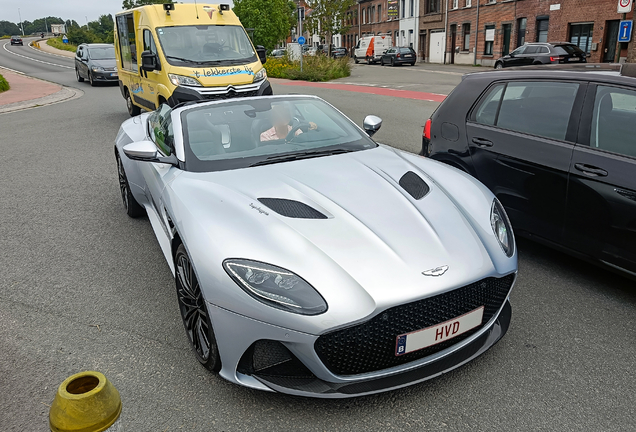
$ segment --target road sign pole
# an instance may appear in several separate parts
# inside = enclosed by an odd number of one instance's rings
[[[619,34],[617,40],[617,44],[615,58],[615,63],[619,63],[620,59],[621,44],[620,39],[620,33],[623,27],[619,26]],[[626,18],[626,13],[623,13],[622,16],[622,20],[625,20]]]
[[[301,9],[299,7],[298,11],[299,23],[299,31],[300,37],[303,37]],[[303,70],[303,45],[305,44],[300,44],[301,53],[300,58],[300,71],[302,74]]]

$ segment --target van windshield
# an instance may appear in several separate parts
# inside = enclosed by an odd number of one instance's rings
[[[167,61],[173,66],[214,65],[238,65],[254,62],[257,58],[252,45],[243,27],[227,25],[202,25],[198,26],[187,26],[161,27],[156,30],[162,49]]]

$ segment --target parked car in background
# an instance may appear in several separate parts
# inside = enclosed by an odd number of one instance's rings
[[[11,36],[10,43],[10,45],[19,45],[23,46],[23,41],[21,36]]]
[[[581,63],[587,62],[587,58],[586,53],[573,43],[564,42],[562,43],[528,43],[516,49],[509,54],[498,59],[495,64],[495,68],[499,69],[507,67],[513,67],[544,64]]]
[[[86,78],[93,87],[99,82],[103,82],[118,83],[118,74],[116,64],[114,44],[80,44],[76,50],[75,63],[75,67],[76,77],[79,82],[83,82]]]
[[[306,55],[314,56],[315,55],[318,53],[318,49],[316,47],[309,45],[303,45],[303,54]]]
[[[617,65],[544,66],[519,70],[470,74],[466,76],[426,123],[423,135],[422,155],[451,165],[474,176],[491,189],[506,209],[516,233],[632,276],[636,276],[636,141],[633,129],[636,119],[636,65],[625,64],[619,73]]]
[[[256,389],[316,397],[349,397],[391,390],[436,377],[477,358],[504,336],[512,319],[509,296],[517,275],[517,255],[514,237],[503,208],[488,189],[478,181],[442,164],[376,143],[370,137],[381,128],[381,118],[367,115],[361,128],[328,103],[316,97],[287,95],[232,99],[178,105],[173,109],[164,103],[158,110],[124,121],[116,138],[115,155],[124,210],[131,217],[147,216],[175,281],[175,289],[187,338],[199,363],[227,380]]]
[[[280,58],[285,56],[286,52],[286,50],[284,49],[274,49],[273,51],[272,49],[270,56],[274,58]]]
[[[348,52],[346,48],[342,47],[335,47],[337,48],[332,48],[331,56],[334,58],[339,58],[348,56]]]
[[[359,39],[354,49],[354,62],[359,64],[359,61],[364,60],[368,64],[379,62],[384,52],[393,45],[391,36],[368,36]]]
[[[417,55],[413,48],[409,47],[392,47],[387,50],[381,57],[380,62],[382,66],[389,64],[393,66],[405,64],[415,65],[417,59]]]

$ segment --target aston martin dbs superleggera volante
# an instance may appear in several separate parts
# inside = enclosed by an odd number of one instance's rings
[[[509,295],[516,278],[517,258],[514,237],[504,210],[489,190],[473,178],[452,167],[375,143],[370,137],[382,126],[380,117],[367,116],[362,129],[327,102],[313,96],[274,96],[191,103],[170,108],[166,105],[123,123],[116,140],[115,152],[123,201],[129,217],[147,215],[175,279],[178,302],[189,342],[199,362],[230,381],[253,388],[316,397],[346,397],[386,391],[435,377],[474,359],[496,343],[507,331],[511,317]]]

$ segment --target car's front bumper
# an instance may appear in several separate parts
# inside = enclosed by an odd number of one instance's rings
[[[232,85],[212,87],[195,87],[179,86],[174,90],[169,102],[173,106],[179,103],[184,102],[200,100],[218,100],[234,98],[260,96],[273,94],[272,88],[268,78],[259,82],[245,85]]]
[[[222,363],[221,376],[235,383],[258,389],[311,397],[330,398],[344,398],[382,392],[406,386],[430,379],[452,370],[479,356],[501,339],[508,329],[511,318],[511,307],[507,295],[501,306],[488,322],[473,335],[457,342],[432,355],[386,369],[352,375],[335,375],[321,360],[316,350],[316,344],[319,336],[288,329],[258,321],[210,304],[209,309]]]
[[[118,72],[116,71],[112,71],[96,72],[92,71],[91,74],[93,78],[94,81],[107,82],[117,82],[119,81]]]

